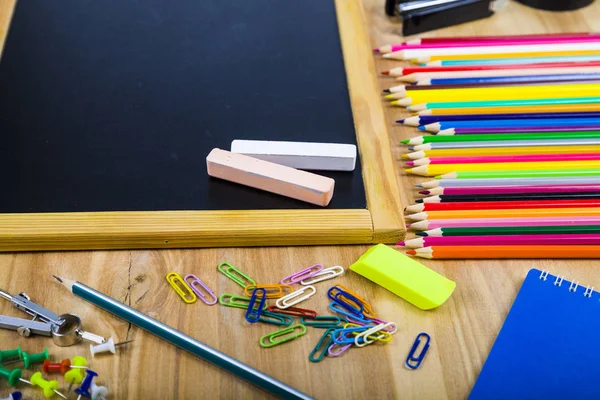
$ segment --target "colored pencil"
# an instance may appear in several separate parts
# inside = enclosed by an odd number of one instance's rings
[[[600,192],[600,184],[575,185],[571,184],[567,185],[541,185],[537,186],[533,185],[527,186],[489,186],[467,187],[437,187],[418,192],[423,195],[440,196],[484,195],[503,194],[515,194],[536,193],[540,194],[544,193],[553,194],[563,193],[570,194]]]
[[[535,99],[503,100],[477,101],[451,101],[429,102],[411,105],[407,107],[407,110],[416,112],[428,109],[457,108],[495,107],[500,106],[540,106],[547,105],[588,104],[592,104],[596,105],[600,104],[600,97],[595,97],[566,98],[541,98]],[[397,102],[391,102],[391,105],[405,106]]]
[[[488,66],[473,65],[467,66],[429,66],[401,67],[393,68],[387,71],[382,71],[382,74],[396,77],[418,73],[442,72],[446,72],[496,70],[511,70],[547,68],[567,68],[562,71],[563,74],[569,73],[569,67],[600,66],[600,61],[588,61],[586,62],[568,62],[519,64],[510,65],[510,64],[499,67],[494,65]]]
[[[535,155],[531,154],[521,155],[495,156],[459,156],[443,157],[423,158],[413,161],[407,162],[406,166],[414,166],[444,164],[457,164],[480,163],[496,163],[519,162],[537,162],[560,161],[600,160],[600,153],[584,153],[580,154],[555,154]]]
[[[460,135],[442,135],[420,136],[407,139],[401,140],[401,144],[414,145],[419,145],[429,143],[446,143],[469,142],[487,142],[517,140],[539,140],[562,139],[591,139],[600,138],[600,131],[582,131],[580,132],[543,132],[519,133],[497,134],[482,134]]]
[[[536,154],[562,154],[585,153],[596,153],[600,152],[600,146],[596,145],[585,145],[577,146],[572,146],[561,147],[551,146],[543,146],[496,148],[494,147],[461,149],[460,154],[463,156],[478,156],[501,155]],[[426,150],[403,154],[401,158],[413,160],[427,157],[453,156],[457,154],[456,150],[452,149],[437,149],[435,150]]]
[[[415,233],[419,236],[430,237],[476,236],[507,235],[527,234],[531,235],[544,234],[596,234],[600,233],[600,225],[592,225],[570,226],[554,225],[556,226],[523,226],[501,227],[484,227],[462,228],[441,228]]]
[[[584,199],[580,200],[537,200],[515,201],[493,201],[471,202],[439,203],[421,203],[405,207],[405,213],[414,213],[434,211],[466,210],[481,209],[507,209],[530,208],[572,208],[595,207],[600,207],[600,201],[596,199]]]
[[[560,88],[567,86],[580,85],[596,85],[600,84],[600,79],[596,78],[579,78],[579,79],[563,81],[560,80],[544,79],[534,82],[520,82],[516,81],[506,82],[492,82],[484,83],[437,85],[417,85],[417,83],[412,83],[408,82],[393,86],[383,90],[382,93],[386,100],[396,100],[410,97],[411,92],[428,92],[434,90],[438,91],[471,89],[502,88],[506,89],[511,88],[519,88],[523,87],[534,88],[549,86]],[[593,76],[593,74],[577,74],[580,76]],[[545,75],[542,77],[551,77],[551,75]]]
[[[503,178],[481,179],[448,179],[434,180],[418,183],[417,187],[429,189],[439,187],[476,187],[483,186],[487,187],[510,186],[537,186],[560,185],[600,185],[600,177],[565,177],[535,178]]]
[[[539,119],[527,120],[519,119],[513,120],[463,121],[451,121],[434,123],[417,127],[421,131],[438,132],[445,129],[468,128],[503,127],[514,127],[525,128],[530,126],[535,127],[539,127],[546,126],[550,127],[557,126],[598,126],[600,123],[600,118],[550,118],[548,119]]]
[[[507,201],[523,201],[546,200],[578,200],[591,199],[596,200],[600,199],[600,192],[599,191],[588,192],[566,193],[562,192],[558,193],[507,193],[503,194],[453,195],[436,195],[416,200],[416,203],[466,202]]]
[[[479,59],[457,60],[440,60],[427,63],[421,66],[459,66],[482,65],[503,65],[526,64],[534,63],[536,64],[562,62],[581,62],[596,61],[600,60],[600,56],[555,56],[553,57],[522,57],[498,59]]]
[[[424,220],[412,223],[410,229],[419,231],[422,230],[428,230],[442,228],[490,227],[513,226],[548,226],[557,225],[568,226],[591,225],[600,225],[600,217],[590,216],[562,216],[556,217],[520,217],[516,218],[512,217],[496,218],[471,218],[467,219],[461,218],[452,218],[428,220]]]
[[[600,140],[595,138],[569,139],[562,139],[548,138],[550,139],[526,140],[506,140],[484,141],[454,142],[445,142],[427,143],[420,145],[409,147],[409,151],[416,151],[438,149],[459,149],[466,148],[515,147],[546,146],[565,146],[596,145],[600,144]]]
[[[468,58],[483,54],[533,54],[543,52],[595,51],[600,51],[600,42],[577,42],[573,43],[550,43],[514,45],[484,46],[451,47],[431,48],[417,47],[383,54],[384,59],[403,60],[417,59],[421,62],[425,60],[430,62],[432,57],[449,56],[466,56],[463,58]]]
[[[421,49],[463,48],[476,47],[510,46],[533,45],[537,44],[544,45],[553,44],[582,43],[599,42],[600,38],[594,37],[577,37],[575,38],[563,38],[549,39],[545,38],[535,39],[535,38],[515,40],[504,40],[500,39],[485,41],[457,42],[436,43],[412,44],[399,44],[382,46],[374,51],[383,54],[387,54],[404,50]]]
[[[426,109],[418,112],[418,116],[451,115],[462,115],[485,114],[491,115],[494,114],[506,114],[529,113],[556,113],[579,112],[596,112],[600,111],[600,104],[558,104],[556,105],[549,104],[538,106],[510,106],[488,107],[456,108],[442,108]]]
[[[600,208],[547,208],[543,209],[519,209],[475,210],[460,210],[423,212],[407,215],[406,218],[414,221],[418,221],[430,219],[438,219],[461,218],[469,219],[474,218],[492,218],[513,217],[511,218],[538,217],[595,216],[596,217],[600,216]]]
[[[600,235],[596,234],[581,234],[577,235],[565,234],[547,234],[529,235],[504,235],[482,236],[431,237],[419,237],[414,239],[410,239],[403,242],[399,242],[398,245],[411,248],[419,248],[435,246],[488,246],[495,245],[499,246],[522,245],[522,246],[533,245],[559,246],[564,245],[600,245]]]
[[[580,161],[573,162],[569,161],[563,162],[543,162],[513,163],[497,163],[465,164],[445,164],[427,165],[405,169],[406,173],[414,174],[424,176],[437,176],[454,173],[459,174],[475,172],[488,173],[502,173],[506,174],[514,172],[527,170],[530,171],[556,171],[576,173],[581,170],[595,169],[600,171],[600,161],[596,160]]]
[[[462,87],[466,85],[497,83],[503,84],[512,83],[526,84],[530,83],[551,82],[563,82],[587,80],[598,80],[600,77],[600,73],[579,73],[573,74],[566,70],[564,74],[540,75],[508,76],[503,75],[499,76],[481,77],[454,78],[426,79],[417,81],[414,85],[430,87],[438,89],[438,85],[454,85]]]
[[[591,259],[600,258],[600,246],[590,245],[569,245],[557,246],[534,245],[530,246],[439,246],[406,251],[408,254],[423,258],[434,259]]]
[[[527,119],[525,120],[537,119],[574,118],[581,118],[600,117],[600,112],[573,112],[571,113],[548,113],[496,114],[475,114],[451,115],[414,116],[398,120],[395,122],[410,126],[426,125],[439,122],[456,121],[501,120],[506,120]]]
[[[435,178],[437,179],[441,178],[452,179],[469,179],[492,178],[516,178],[539,177],[562,177],[593,176],[600,177],[600,169],[573,169],[569,170],[565,169],[555,170],[511,170],[489,171],[471,171],[447,173]]]
[[[396,81],[401,82],[417,84],[421,82],[431,87],[431,89],[435,89],[435,85],[427,84],[428,81],[432,80],[463,79],[467,78],[471,79],[476,78],[501,78],[535,76],[552,76],[564,74],[596,74],[600,71],[600,67],[596,65],[582,65],[566,67],[550,67],[548,63],[545,68],[540,67],[527,69],[504,69],[500,67],[496,69],[473,71],[456,71],[415,73],[396,77]]]
[[[546,39],[550,41],[560,38],[576,38],[597,37],[600,33],[590,32],[574,32],[572,33],[535,34],[523,35],[509,35],[487,36],[466,36],[460,37],[456,36],[448,37],[432,37],[411,39],[403,43],[417,45],[422,44],[445,43],[454,43],[458,44],[466,42],[484,42],[500,40],[513,40],[517,42],[521,40],[538,39]]]
[[[444,55],[422,56],[411,59],[412,62],[419,63],[428,63],[433,61],[444,60],[478,59],[497,59],[521,57],[539,57],[562,56],[574,56],[599,55],[600,51],[596,50],[575,50],[571,51],[547,51],[521,52],[508,53],[506,52],[469,54],[449,55]]]
[[[600,130],[600,125],[590,125],[580,126],[574,125],[572,126],[569,125],[565,126],[545,126],[541,127],[537,126],[517,127],[499,127],[489,128],[485,127],[469,128],[453,128],[441,130],[437,132],[432,132],[433,134],[441,136],[466,135],[479,134],[494,134],[517,133],[523,132],[528,133],[553,132],[578,132],[595,131]]]

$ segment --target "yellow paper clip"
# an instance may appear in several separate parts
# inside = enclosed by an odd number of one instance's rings
[[[172,287],[185,303],[190,304],[196,302],[197,298],[193,291],[183,279],[180,275],[175,272],[170,272],[166,277],[166,279]]]
[[[252,284],[246,286],[244,292],[245,296],[251,296],[254,289],[258,288],[266,290],[266,299],[280,298],[294,291],[291,285],[275,284]]]

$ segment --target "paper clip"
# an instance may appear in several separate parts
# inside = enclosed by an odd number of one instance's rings
[[[332,344],[333,340],[332,334],[334,329],[327,329],[321,337],[317,344],[311,352],[308,357],[311,362],[317,363],[321,361],[325,356],[328,352],[328,347]],[[319,355],[315,357],[315,355],[320,351],[318,350],[322,349]]]
[[[259,321],[265,323],[282,326],[289,326],[293,324],[294,318],[290,316],[271,312],[263,310],[260,317]]]
[[[288,285],[274,284],[253,284],[245,286],[244,293],[247,296],[251,296],[251,292],[256,288],[261,288],[266,290],[266,298],[270,299],[282,297],[294,291],[293,287]],[[287,290],[287,293],[284,291]]]
[[[248,285],[257,283],[254,280],[244,273],[232,265],[226,262],[223,262],[218,265],[218,270],[223,274],[232,280],[239,285],[244,288]]]
[[[280,330],[265,335],[260,338],[259,342],[262,347],[268,348],[273,347],[286,342],[292,340],[305,334],[307,330],[305,326],[301,324],[296,324]],[[296,328],[301,330],[299,332],[295,332]],[[267,343],[264,342],[265,339],[269,339]],[[278,338],[283,337],[282,339],[276,340]]]
[[[281,309],[286,309],[307,299],[314,295],[316,292],[315,286],[305,286],[300,289],[285,296],[277,300],[276,303],[277,307]]]
[[[368,301],[353,291],[341,284],[337,284],[332,288],[337,288],[338,291],[343,291],[355,297],[363,306],[363,315],[369,318],[377,318],[373,311],[372,307]]]
[[[264,308],[266,299],[266,290],[262,288],[255,288],[249,301],[245,317],[246,321],[251,323],[255,323],[259,321],[261,313]],[[256,307],[257,298],[259,298],[259,302],[257,307]]]
[[[328,297],[333,301],[337,303],[344,308],[353,314],[363,317],[363,311],[364,307],[362,303],[356,298],[352,295],[348,293],[341,290],[334,286],[328,290]],[[335,290],[335,294],[333,293]]]
[[[190,304],[194,303],[197,299],[197,298],[193,291],[183,279],[180,275],[175,272],[171,272],[166,275],[166,279],[171,286],[182,299],[185,303]],[[186,289],[187,293],[183,291]],[[189,293],[189,298],[187,297]]]
[[[223,293],[219,298],[219,303],[225,306],[244,309],[247,309],[251,298],[232,294]]]
[[[346,321],[341,319],[336,316],[316,316],[311,318],[301,317],[300,322],[302,324],[316,328],[321,328],[326,329],[331,328],[335,328],[339,327],[342,323],[346,323]]]
[[[184,280],[189,287],[194,291],[201,301],[208,305],[212,305],[216,304],[218,300],[216,296],[212,290],[194,274],[189,274],[184,277]],[[202,287],[206,292],[213,300],[208,300],[207,296],[199,290],[198,286]],[[187,279],[192,279],[191,282]]]
[[[373,327],[367,330],[356,335],[354,339],[356,347],[363,347],[376,341],[388,342],[392,340],[392,336],[389,332],[384,332],[382,329],[392,324],[390,323],[386,324],[380,324]],[[375,334],[381,332],[380,334],[375,336]],[[359,340],[362,339],[362,342]]]
[[[323,269],[323,266],[320,264],[316,264],[312,266],[297,272],[287,277],[283,278],[280,282],[282,284],[289,285],[301,282],[303,280],[313,277]]]
[[[344,345],[340,345],[335,343],[333,343],[329,346],[328,351],[328,355],[332,357],[337,357],[341,355],[349,349],[352,345],[352,343]],[[338,350],[333,350],[337,347],[336,346],[340,347],[340,349]]]
[[[348,322],[353,322],[362,325],[368,324],[372,323],[372,321],[362,317],[356,315],[349,312],[345,309],[337,302],[332,302],[329,306],[330,310],[345,316]]]
[[[267,307],[267,310],[274,313],[284,314],[293,316],[315,318],[317,315],[316,311],[312,310],[305,309],[297,307],[289,307],[285,309],[281,309],[276,306],[277,305],[274,305]]]
[[[333,278],[340,275],[344,273],[344,268],[340,266],[334,266],[323,269],[308,279],[301,280],[301,285],[310,285]]]
[[[409,353],[405,363],[407,367],[414,370],[419,368],[430,346],[430,335],[422,331],[417,337]],[[417,356],[414,354],[421,343],[421,337],[427,338],[421,353]]]
[[[346,335],[356,332],[360,333],[369,329],[371,327],[363,326],[359,326],[357,327],[352,327],[339,329],[335,329],[333,333],[333,339],[336,344],[355,344],[354,337],[350,338]]]
[[[367,324],[387,324],[388,322],[377,318],[371,319],[358,319],[353,316],[347,316],[348,322],[363,326]],[[382,331],[392,334],[396,333],[397,329],[397,324],[394,322],[389,322],[390,325],[385,327]],[[329,308],[333,309],[331,305],[335,305],[338,303],[331,303]],[[340,311],[335,310],[338,312]]]

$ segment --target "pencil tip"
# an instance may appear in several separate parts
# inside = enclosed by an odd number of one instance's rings
[[[415,166],[415,165],[414,161],[408,161],[407,163],[406,161],[406,166],[410,166],[411,167]]]
[[[401,143],[404,144],[409,144],[410,140],[411,139],[404,139],[406,140],[401,140]]]
[[[382,71],[381,73],[384,75],[389,75],[389,71]]]
[[[398,242],[397,245],[400,246],[405,246],[405,242],[403,240],[402,242]]]
[[[420,231],[415,233],[417,234],[415,235],[422,237],[426,237],[429,235],[426,232]]]
[[[428,190],[423,190],[425,191],[420,191],[419,194],[425,195],[429,195],[431,192]]]
[[[406,253],[406,254],[411,255],[416,255],[416,251],[414,250],[408,250]]]
[[[391,90],[389,89],[385,89],[384,88],[383,93],[387,94],[386,95],[391,93]]]
[[[424,125],[420,125],[419,127],[418,125],[418,130],[422,131],[426,131],[426,127]]]
[[[372,50],[376,53],[379,53],[380,52],[379,48],[376,48]]]
[[[55,279],[61,283],[63,283],[63,280],[59,277],[55,276],[57,275],[52,275]]]
[[[416,199],[415,202],[421,204],[419,203],[424,203],[423,199]]]

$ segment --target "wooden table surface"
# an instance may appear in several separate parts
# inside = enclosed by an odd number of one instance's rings
[[[31,354],[48,347],[55,360],[81,355],[89,358],[91,367],[99,373],[98,383],[108,387],[113,399],[265,398],[265,393],[210,365],[68,294],[50,276],[54,274],[82,281],[316,398],[331,399],[401,398],[406,399],[463,399],[468,395],[528,269],[533,268],[546,269],[590,285],[600,286],[600,267],[591,261],[519,261],[422,261],[426,265],[458,283],[455,292],[444,305],[433,311],[422,311],[352,272],[334,281],[345,284],[368,298],[381,318],[397,322],[399,329],[391,343],[352,350],[337,359],[329,358],[318,364],[311,363],[306,359],[323,331],[309,328],[307,335],[284,345],[265,350],[258,345],[259,337],[276,329],[273,325],[245,323],[242,310],[217,305],[209,307],[201,303],[186,306],[167,284],[164,277],[168,272],[195,273],[218,293],[240,293],[240,288],[215,270],[219,262],[228,261],[261,282],[272,282],[313,263],[349,266],[368,248],[363,246],[337,247],[230,248],[220,249],[145,251],[109,251],[0,254],[0,288],[14,294],[24,291],[35,301],[56,312],[72,312],[81,316],[88,330],[118,340],[135,339],[134,343],[119,350],[117,356],[105,355],[92,360],[86,344],[65,348],[55,347],[48,338],[21,338],[15,332],[0,330],[0,349],[20,347]],[[434,32],[429,35],[476,35],[584,31],[600,31],[600,5],[596,4],[578,12],[562,13],[539,12],[511,2],[508,7],[489,19]],[[400,41],[399,26],[384,15],[382,0],[363,0],[374,46]],[[432,334],[432,346],[421,368],[411,372],[402,365],[416,335],[423,331]],[[330,282],[317,284],[318,293],[302,305],[326,313],[326,290]],[[396,160],[404,150],[397,141],[415,134],[416,130],[394,126],[392,146]],[[0,40],[4,32],[14,0],[0,0]],[[412,203],[412,180],[398,173],[400,183],[405,188],[404,203]],[[1,300],[0,313],[24,318],[22,313]],[[401,110],[386,109],[389,124],[403,115]],[[37,389],[22,388],[28,398],[43,398]],[[10,391],[5,381],[0,381],[0,397],[5,397]],[[383,70],[393,64],[377,60],[377,68]],[[58,377],[62,392],[67,390],[63,379]],[[391,85],[385,79],[381,79],[382,88]]]

